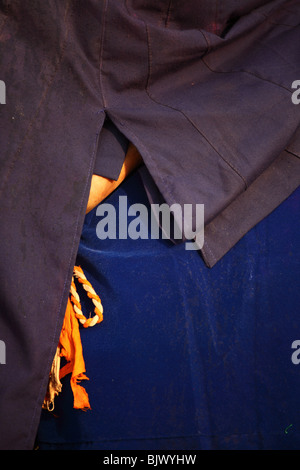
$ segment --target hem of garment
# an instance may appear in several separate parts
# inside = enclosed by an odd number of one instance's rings
[[[250,230],[274,210],[298,188],[300,179],[300,164],[299,157],[295,154],[285,149],[280,155],[258,178],[221,213],[205,227],[204,234],[204,246],[200,251],[206,265],[211,268]]]
[[[238,196],[227,207],[204,227],[204,245],[199,251],[207,267],[211,268],[217,264],[243,237],[249,231],[265,218],[283,202],[298,188],[300,180],[300,167],[298,145],[298,132],[295,141],[287,147],[257,179]],[[124,134],[137,148],[142,156],[147,153],[152,162],[152,158],[148,151],[132,130],[132,129],[123,123]],[[165,198],[158,188],[156,182],[154,182],[158,192],[155,197],[161,203]],[[172,195],[164,179],[166,194],[172,199]],[[110,117],[118,129],[119,121],[114,117]],[[151,176],[151,171],[144,159],[145,165]],[[148,199],[150,199],[148,191]]]

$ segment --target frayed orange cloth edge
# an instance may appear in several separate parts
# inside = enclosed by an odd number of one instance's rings
[[[62,388],[61,379],[70,373],[71,377],[70,382],[74,399],[73,408],[85,411],[91,409],[88,395],[85,389],[79,384],[83,380],[89,380],[85,373],[86,372],[80,333],[79,322],[85,327],[92,326],[103,321],[103,310],[100,298],[95,292],[79,266],[74,266],[74,275],[82,285],[87,292],[88,297],[91,298],[95,306],[95,316],[88,319],[82,314],[80,300],[73,277],[63,323],[58,345],[49,376],[48,389],[42,407],[52,412],[54,408],[54,398],[61,392]],[[61,369],[60,364],[61,356],[65,358],[67,362]]]
[[[59,378],[61,379],[71,372],[71,377],[70,382],[74,397],[74,408],[84,410],[91,409],[87,392],[79,383],[82,380],[89,380],[85,373],[86,372],[78,321],[75,315],[74,309],[70,299],[68,299],[64,320],[59,342],[60,350],[60,356],[65,358],[67,362],[60,370]]]

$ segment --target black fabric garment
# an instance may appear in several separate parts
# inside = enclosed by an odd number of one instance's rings
[[[99,136],[96,158],[93,173],[110,179],[117,180],[119,176],[125,157],[128,146],[128,140],[117,128],[108,117],[104,123]]]
[[[205,242],[202,253],[207,265],[212,267],[244,233],[291,194],[299,184],[299,107],[292,102],[292,83],[300,77],[299,54],[300,50],[299,31],[300,5],[298,0],[199,1],[83,0],[60,2],[1,0],[0,5],[0,78],[6,85],[6,105],[0,105],[1,156],[0,263],[4,268],[0,285],[1,339],[6,345],[7,359],[0,371],[0,447],[6,449],[32,449],[47,384],[48,375],[60,333],[87,203],[91,177],[94,170],[99,137],[105,118],[109,117],[122,134],[137,147],[159,193],[168,204],[204,204],[206,225]]]

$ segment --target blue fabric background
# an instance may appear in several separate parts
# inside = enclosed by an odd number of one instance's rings
[[[299,413],[300,367],[292,363],[292,341],[300,339],[299,312],[299,189],[268,217],[254,228],[212,269],[207,268],[197,252],[185,250],[185,244],[175,246],[167,240],[98,240],[96,226],[100,219],[94,210],[86,216],[77,260],[100,297],[104,307],[104,321],[95,327],[81,330],[88,380],[83,383],[89,394],[92,410],[83,412],[72,409],[73,400],[68,378],[63,379],[63,392],[57,399],[53,414],[43,411],[37,441],[40,449],[170,450],[223,449],[300,449],[300,417]],[[117,208],[119,196],[126,195],[130,204],[138,202],[150,206],[137,171],[106,200]],[[94,308],[82,293],[81,298],[86,312]]]

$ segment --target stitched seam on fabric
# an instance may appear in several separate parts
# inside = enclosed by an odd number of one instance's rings
[[[217,260],[209,245],[209,244],[205,239],[205,243],[202,249],[200,250],[204,256],[205,256],[207,252],[209,254],[215,264]],[[204,230],[204,238],[205,236],[205,228]]]
[[[4,189],[8,179],[16,163],[17,159],[29,136],[40,111],[41,107],[45,101],[59,69],[63,58],[69,33],[70,26],[70,25],[66,28],[63,42],[60,53],[58,56],[58,58],[53,75],[50,81],[46,87],[43,93],[34,115],[29,124],[26,131],[23,139],[12,158],[8,167],[0,188],[0,197]],[[65,11],[69,10],[71,0],[68,0]]]
[[[200,29],[199,32],[201,33],[205,40],[207,45],[207,48],[205,52],[204,51],[204,55],[208,53],[212,48],[209,38],[205,33],[206,32],[202,29]]]
[[[286,87],[273,81],[266,78],[260,76],[252,72],[242,69],[238,70],[222,71],[215,70],[210,67],[205,61],[203,57],[199,58],[207,68],[212,72],[217,74],[221,74],[240,73],[245,73],[251,75],[252,75],[258,79],[265,81],[281,88],[282,88],[287,91],[292,95],[293,91]]]
[[[205,140],[220,157],[242,180],[246,189],[248,186],[248,184],[246,180],[240,172],[227,160],[223,156],[214,146],[205,135],[202,131],[200,131],[191,118],[190,118],[181,110],[166,104],[160,102],[155,99],[149,94],[148,90],[146,90],[148,95],[151,100],[157,104],[171,109],[174,111],[181,113],[185,118],[195,129]]]
[[[240,173],[238,169],[221,154],[210,141],[202,131],[201,132],[191,118],[188,117],[183,111],[179,110],[185,117],[194,127],[200,134],[205,140],[220,157],[242,180],[246,188],[248,187],[248,183],[244,176]]]
[[[156,168],[158,176],[163,184],[166,191],[173,201],[173,194],[169,187],[168,181],[164,179],[161,175],[155,162],[151,155],[140,140],[138,136],[133,132],[131,128],[127,126],[124,122],[122,122],[122,127],[128,130],[134,137],[136,141],[143,150],[144,151],[140,153],[146,154],[154,167]],[[151,61],[149,59],[149,55],[151,55],[150,44],[148,40],[148,27],[144,20],[139,18],[138,20],[143,24],[146,31],[146,35],[148,52],[148,75],[146,78],[145,90],[147,94],[147,89],[150,78]],[[130,16],[132,16],[128,4],[128,0],[124,0],[124,4],[127,11]],[[121,122],[117,118],[113,117],[115,123],[119,123],[121,126]]]
[[[132,12],[129,10],[131,10],[128,4],[128,0],[124,0],[124,5],[126,9],[129,16],[132,17]],[[138,17],[138,21],[140,21],[144,23],[144,21],[139,18]]]
[[[286,149],[285,150],[286,152],[290,154],[299,159],[300,159],[300,155],[295,154],[293,151]]]
[[[148,25],[145,23],[144,23],[146,30],[147,41],[148,55],[148,75],[146,83],[145,90],[149,97],[150,97],[149,94],[148,89],[150,85],[151,76],[152,68],[152,51],[150,41],[150,34]]]
[[[68,27],[66,27],[64,40],[63,43],[57,64],[54,74],[43,95],[44,97],[40,102],[33,121],[32,120],[30,124],[32,129],[33,124],[37,118],[38,112],[47,94],[49,89],[53,82],[62,60],[65,50],[69,32],[70,28],[70,24],[68,24]],[[32,416],[29,428],[31,431],[33,424],[37,411],[38,402],[36,404]],[[71,0],[68,0],[65,10],[65,21],[67,21],[67,16],[69,16]],[[58,323],[58,316],[57,316],[55,328],[55,333],[53,337],[51,345],[51,349],[53,348],[55,335],[56,335]],[[39,393],[39,397],[42,396],[43,391],[44,387],[44,380],[40,387]],[[50,370],[53,357],[49,359],[48,365],[48,369]],[[28,437],[26,442],[29,443],[31,439],[31,432],[29,432]],[[29,134],[28,130],[22,143],[24,143]],[[63,297],[62,296],[60,303],[60,309],[62,302]],[[64,286],[64,292],[66,287],[66,280]],[[71,261],[69,264],[69,268],[70,270]],[[74,239],[72,247],[75,241]]]
[[[274,22],[273,22],[267,19],[268,18],[263,15],[266,19],[265,22],[272,25],[281,26],[293,27],[294,28],[298,26],[294,26],[289,24]]]
[[[181,113],[185,118],[195,129],[206,141],[220,157],[224,161],[242,180],[246,188],[248,187],[248,183],[241,173],[218,151],[204,134],[199,129],[192,120],[192,119],[187,116],[184,111],[169,105],[163,103],[155,99],[151,94],[149,90],[151,76],[152,68],[152,52],[150,38],[150,34],[149,30],[148,25],[144,25],[146,26],[147,39],[148,45],[148,77],[145,90],[148,96],[151,100],[157,104],[173,110],[173,111]]]
[[[172,7],[172,0],[169,0],[169,3],[166,16],[165,23],[165,24],[166,29],[169,25],[170,18]]]
[[[281,6],[280,7],[276,6],[270,11],[268,16],[264,13],[260,12],[256,12],[264,18],[264,22],[265,22],[272,25],[285,26],[295,28],[293,27],[297,27],[300,25],[294,26],[290,24],[280,23],[279,23],[275,21],[271,21],[269,18],[270,15],[274,14],[274,12],[278,12],[278,9],[286,11],[289,13],[293,13],[296,14],[296,12],[294,11],[289,10]]]
[[[110,0],[105,0],[102,23],[101,26],[101,43],[99,55],[99,84],[100,92],[102,99],[103,103],[103,107],[106,108],[107,107],[105,98],[103,90],[102,72],[103,58],[104,40],[106,24],[107,11],[108,7],[108,1]]]

